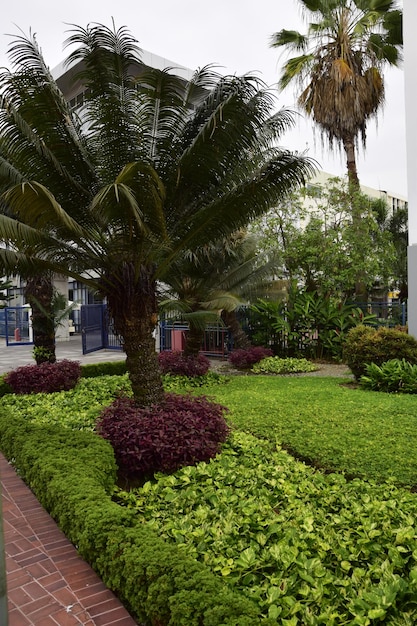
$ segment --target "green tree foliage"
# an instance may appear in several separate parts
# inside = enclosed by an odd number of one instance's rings
[[[8,293],[8,289],[12,287],[12,284],[10,280],[6,279],[0,279],[0,308],[2,308],[6,307],[11,297]]]
[[[136,41],[124,27],[114,31],[97,23],[84,28],[75,26],[66,42],[74,49],[67,60],[84,88],[84,103],[80,111],[73,111],[50,73],[34,38],[17,37],[9,49],[14,71],[1,74],[0,141],[0,185],[12,216],[0,215],[0,238],[10,246],[0,250],[0,266],[11,272],[53,271],[83,282],[107,300],[117,334],[121,335],[130,377],[137,404],[145,406],[162,401],[163,389],[152,335],[157,319],[157,285],[171,264],[186,251],[192,252],[245,226],[250,218],[259,216],[304,182],[314,168],[308,159],[278,148],[278,139],[293,123],[293,115],[285,109],[275,113],[275,99],[262,83],[250,75],[221,77],[208,68],[197,71],[188,82],[166,71],[140,67],[140,53]],[[131,74],[133,67],[141,68],[140,81]]]
[[[382,228],[374,211],[374,202],[359,192],[351,194],[347,183],[335,178],[324,188],[317,186],[305,189],[268,214],[267,218],[258,221],[251,227],[263,235],[262,248],[265,255],[273,254],[279,255],[281,260],[281,278],[300,284],[309,292],[315,291],[321,295],[343,300],[354,297],[358,273],[368,291],[378,282],[388,287],[397,280],[396,274],[398,257],[391,233],[387,228]],[[358,231],[352,216],[352,201],[356,204],[356,211],[361,217],[361,227]]]
[[[328,140],[331,147],[335,145],[343,147],[346,155],[349,180],[355,187],[359,186],[356,162],[356,149],[360,139],[364,147],[366,142],[366,129],[369,119],[376,116],[384,100],[384,85],[383,70],[386,65],[396,66],[399,62],[402,43],[402,13],[395,0],[299,0],[308,24],[307,34],[285,29],[273,34],[271,47],[283,47],[289,52],[298,54],[288,59],[283,68],[279,85],[283,89],[293,82],[298,82],[300,93],[298,100],[300,106],[315,122]]]

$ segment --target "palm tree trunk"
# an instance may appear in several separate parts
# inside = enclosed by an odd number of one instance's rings
[[[113,319],[115,331],[121,336],[123,348],[126,354],[126,363],[134,397],[138,406],[145,407],[160,403],[164,397],[164,392],[161,374],[158,361],[153,334],[158,318],[156,294],[156,287],[151,270],[142,267],[140,277],[136,279],[134,268],[126,263],[118,288],[107,292],[107,297],[110,313]]]
[[[155,348],[155,341],[152,335],[154,324],[150,320],[136,317],[129,323],[123,325],[122,334],[123,347],[126,354],[126,363],[132,387],[134,397],[137,405],[142,407],[149,406],[160,403],[163,399],[164,395],[162,380]],[[120,329],[120,325],[115,319],[115,327]]]
[[[25,298],[32,308],[32,322],[34,349],[35,360],[38,365],[44,362],[54,363],[56,360],[56,353],[54,315],[52,308],[53,290],[53,284],[50,276],[45,275],[28,278],[26,282],[25,293]]]
[[[222,310],[222,318],[232,335],[233,341],[233,349],[248,349],[252,346],[249,338],[242,328],[239,322],[235,311],[228,311]]]
[[[189,328],[186,334],[186,339],[184,349],[184,356],[197,356],[202,348],[203,339],[205,330],[199,325],[193,325],[190,321]]]
[[[349,190],[351,198],[352,214],[352,223],[354,228],[357,233],[357,241],[360,242],[363,238],[361,235],[362,222],[360,205],[355,197],[360,191],[360,184],[357,169],[355,144],[353,136],[343,139],[343,144],[346,154]],[[367,292],[366,285],[362,271],[359,268],[355,280],[355,300],[358,302],[367,302]],[[363,258],[367,255],[367,250],[361,250],[360,252]]]
[[[343,144],[346,155],[348,179],[350,188],[354,188],[355,192],[359,190],[360,186],[357,169],[356,156],[356,152],[355,148],[354,137],[348,137],[343,139]]]

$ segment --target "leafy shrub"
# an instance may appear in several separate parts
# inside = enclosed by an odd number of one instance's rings
[[[159,365],[163,374],[171,374],[192,377],[202,376],[207,373],[210,367],[210,361],[202,354],[185,356],[180,351],[165,351],[158,354]]]
[[[304,358],[297,358],[289,357],[285,358],[273,357],[268,357],[253,365],[252,371],[255,373],[288,374],[293,373],[297,373],[312,372],[318,369],[313,363]]]
[[[113,376],[120,376],[126,373],[127,369],[125,360],[118,361],[112,361],[99,363],[83,364],[81,366],[81,378],[91,378],[108,375]]]
[[[410,363],[404,359],[392,359],[379,366],[374,363],[366,365],[366,374],[360,378],[360,384],[362,388],[370,390],[392,393],[404,393],[417,394],[417,365]]]
[[[254,346],[248,349],[241,349],[235,350],[231,352],[228,358],[232,365],[238,369],[248,369],[263,359],[267,357],[273,356],[273,350],[259,346]]]
[[[323,474],[295,460],[284,451],[252,436],[235,431],[214,462],[181,469],[172,476],[161,476],[130,492],[116,491],[117,500],[135,511],[141,521],[173,545],[180,543],[184,551],[207,565],[234,588],[257,601],[265,616],[272,618],[275,625],[311,626],[345,624],[368,626],[372,624],[409,625],[416,623],[417,608],[413,605],[409,623],[401,621],[408,595],[416,592],[417,584],[407,556],[417,549],[417,539],[411,523],[417,513],[417,503],[414,494],[398,489],[391,482],[379,484],[347,477],[339,473]],[[308,602],[294,602],[304,594],[310,594]],[[343,593],[335,592],[335,586],[343,589]]]
[[[183,393],[192,389],[203,387],[205,388],[220,385],[229,382],[230,378],[222,374],[213,371],[209,371],[204,376],[187,377],[171,374],[163,375],[163,383],[165,391],[176,393]]]
[[[7,384],[6,380],[7,374],[4,374],[0,376],[0,397],[2,397],[7,394],[12,393],[13,393],[13,391],[9,384]]]
[[[5,382],[10,386],[15,394],[50,393],[61,391],[66,391],[74,388],[78,381],[81,375],[80,363],[76,361],[64,360],[53,363],[44,362],[39,365],[29,365],[17,368],[8,373],[5,378]]]
[[[117,463],[123,475],[134,478],[159,471],[171,472],[183,466],[192,465],[200,461],[207,461],[215,456],[220,450],[220,444],[226,440],[229,430],[223,416],[226,410],[223,406],[211,402],[204,396],[196,397],[166,394],[164,401],[149,408],[138,408],[132,398],[120,397],[102,412],[97,424],[97,430],[102,437],[109,440],[114,450]]]
[[[343,350],[343,358],[358,381],[366,372],[366,365],[372,363],[379,365],[389,360],[396,359],[404,359],[413,364],[417,363],[417,341],[411,336],[398,330],[381,327],[376,329],[361,325],[350,330],[347,335]]]

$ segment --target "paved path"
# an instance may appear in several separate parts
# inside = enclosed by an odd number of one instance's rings
[[[58,360],[65,359],[76,360],[82,363],[94,363],[120,360],[125,358],[124,352],[117,350],[101,350],[84,355],[82,353],[81,339],[80,336],[72,336],[69,341],[64,341],[56,343],[56,354]],[[4,338],[0,338],[0,375],[15,368],[26,365],[35,363],[32,353],[33,345],[22,345],[16,344],[7,346]]]
[[[66,538],[49,515],[43,508],[30,490],[16,474],[4,457],[0,453],[0,470],[2,494],[9,615],[9,626],[133,626],[137,624],[112,592],[108,590],[89,565],[82,560],[74,547]]]
[[[72,544],[67,540],[54,521],[43,508],[30,490],[16,474],[5,458],[0,453],[0,472],[2,496],[9,617],[9,626],[133,626],[137,624],[115,596],[105,586],[88,564],[83,561]],[[57,344],[57,359],[69,358],[84,363],[91,363],[121,359],[125,356],[119,351],[101,351],[82,356],[80,337],[76,337],[67,342]],[[0,340],[0,373],[34,362],[31,352],[32,346],[13,346],[7,347],[4,340]],[[5,625],[0,614],[0,626]]]

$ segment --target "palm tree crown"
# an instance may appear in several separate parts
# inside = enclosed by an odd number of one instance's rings
[[[279,82],[282,89],[295,80],[299,83],[301,90],[298,101],[302,109],[313,118],[329,141],[330,145],[342,145],[346,153],[349,181],[358,187],[355,151],[360,139],[365,147],[366,139],[366,126],[369,119],[376,115],[384,100],[384,83],[382,70],[385,65],[399,65],[402,42],[402,13],[396,6],[395,0],[299,0],[309,22],[308,32],[305,36],[295,31],[283,30],[272,35],[271,47],[285,47],[289,52],[296,51],[298,55],[289,59],[285,64]]]
[[[74,27],[67,43],[75,47],[67,63],[80,65],[79,79],[85,87],[83,108],[73,112],[50,74],[34,38],[18,38],[9,50],[15,69],[0,76],[2,96],[0,111],[0,186],[9,214],[0,215],[0,237],[9,247],[0,250],[0,264],[5,272],[54,271],[84,282],[107,299],[117,332],[121,335],[135,396],[139,404],[148,405],[162,398],[162,386],[151,336],[157,317],[156,282],[163,277],[172,262],[186,250],[192,251],[244,226],[249,219],[266,211],[314,171],[310,160],[277,148],[277,139],[294,121],[288,110],[274,111],[275,101],[260,81],[250,76],[221,77],[208,67],[196,72],[187,82],[169,72],[142,67],[139,81],[134,78],[134,69],[141,61],[136,42],[125,28],[113,30],[96,23],[85,28]]]

